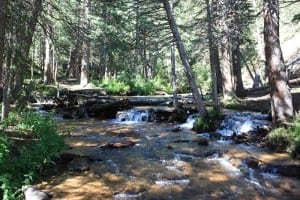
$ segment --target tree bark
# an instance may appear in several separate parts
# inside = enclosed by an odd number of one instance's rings
[[[188,61],[188,58],[180,35],[172,12],[171,7],[168,0],[163,0],[164,10],[165,8],[168,20],[174,39],[176,43],[181,60],[183,65],[185,69],[185,72],[187,76],[189,82],[189,86],[190,86],[194,97],[197,108],[198,111],[201,117],[205,118],[209,115],[208,114],[201,96],[197,87],[193,72],[191,67]]]
[[[136,16],[135,33],[135,47],[134,64],[133,62],[134,66],[133,72],[134,70],[134,75],[139,72],[139,68],[141,57],[141,43],[140,45],[141,35],[140,18],[140,0],[136,0],[135,4],[136,8],[135,7]]]
[[[36,25],[38,21],[39,16],[42,11],[43,5],[43,0],[36,0],[33,2],[33,6],[30,18],[18,27],[15,29],[21,33],[17,35],[17,51],[16,51],[13,59],[13,63],[16,67],[16,69],[13,73],[14,77],[14,81],[12,89],[12,100],[14,101],[18,99],[20,91],[22,90],[22,87],[24,83],[25,73],[26,69],[29,67],[28,62],[29,51],[32,44],[32,41],[35,30]]]
[[[222,71],[221,69],[222,74],[223,92],[223,96],[225,100],[230,100],[235,98],[235,93],[233,81],[233,71],[231,63],[230,49],[229,30],[227,19],[228,17],[228,13],[226,5],[221,5],[222,7],[222,13],[220,13],[222,17],[220,24],[221,28],[221,47],[222,67]]]
[[[234,80],[234,84],[235,92],[236,96],[240,97],[244,97],[245,95],[245,90],[243,84],[241,68],[241,59],[240,44],[239,33],[237,33],[232,39],[232,64]]]
[[[49,34],[51,34],[50,27],[48,33],[46,33],[45,40],[45,50],[44,67],[44,84],[54,84],[55,82],[55,68],[54,53],[53,48],[54,48],[48,35]]]
[[[264,0],[264,35],[265,47],[266,69],[268,76],[270,91],[271,100],[272,120],[274,126],[282,125],[291,122],[294,118],[294,112],[293,107],[292,98],[288,84],[288,80],[286,68],[284,64],[280,43],[279,36],[279,4],[278,0]]]
[[[6,22],[6,14],[7,0],[1,0],[0,3],[0,83],[2,83],[2,73],[3,69],[4,51],[5,36]]]
[[[90,8],[90,0],[85,0],[84,3],[84,16],[83,23],[84,29],[83,34],[82,53],[81,65],[80,84],[81,86],[85,86],[88,84],[89,74],[89,55],[90,53],[88,37],[89,29],[89,21],[88,17]]]
[[[173,104],[175,109],[177,109],[179,104],[178,101],[177,91],[176,82],[176,71],[175,68],[176,70],[175,62],[176,64],[175,59],[175,46],[174,48],[175,44],[173,43],[171,43],[171,81],[173,92]]]
[[[107,66],[107,53],[106,51],[107,41],[105,33],[106,33],[106,25],[105,25],[102,36],[102,38],[100,38],[100,45],[99,49],[100,53],[99,57],[100,61],[99,66],[99,77],[101,80],[104,76],[105,78],[105,74]],[[103,6],[101,16],[104,24],[107,24],[107,19],[108,15],[107,14],[107,10],[106,6]]]
[[[208,36],[209,52],[210,57],[211,75],[212,82],[213,100],[213,106],[215,111],[219,112],[220,110],[218,96],[218,83],[217,70],[219,62],[218,63],[219,59],[216,53],[218,51],[217,47],[214,43],[217,41],[215,37],[214,36],[212,29],[212,23],[211,6],[209,0],[206,0],[207,16],[207,32]]]
[[[11,93],[11,77],[10,68],[12,61],[12,57],[13,51],[11,47],[12,40],[9,37],[9,42],[7,54],[6,58],[6,62],[3,66],[3,76],[4,80],[3,92],[2,103],[2,107],[1,120],[2,120],[8,117],[10,111]]]
[[[233,27],[231,39],[232,47],[231,45],[232,64],[234,80],[234,87],[236,96],[240,97],[244,97],[245,96],[245,92],[243,84],[241,69],[242,65],[241,62],[240,41],[241,28],[241,23],[240,16],[241,12],[239,9],[241,2],[239,1],[235,1],[237,2],[233,2],[232,9],[233,9],[233,13],[232,26]]]

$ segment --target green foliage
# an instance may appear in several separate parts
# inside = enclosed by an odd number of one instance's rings
[[[152,80],[147,79],[140,76],[132,77],[127,77],[128,75],[127,73],[123,73],[118,79],[105,79],[99,83],[97,84],[100,86],[104,88],[108,94],[115,95],[125,95],[123,94],[130,95],[149,95],[153,94],[157,90],[161,90],[169,92],[170,88],[166,82],[159,78],[156,78]]]
[[[57,88],[49,85],[39,84],[35,84],[35,88],[34,89],[39,96],[44,97],[51,97],[56,96],[57,92]]]
[[[211,129],[213,125],[211,120],[210,119],[206,119],[201,117],[197,117],[199,118],[196,118],[194,123],[193,130],[196,132],[202,132],[211,130]]]
[[[195,120],[193,127],[193,129],[196,133],[197,132],[211,131],[215,129],[215,126],[214,121],[223,118],[223,115],[219,112],[213,109],[209,109],[208,112],[208,118],[197,117]]]
[[[289,137],[288,129],[282,128],[283,127],[275,129],[269,133],[267,137],[268,141],[268,146],[271,150],[278,151],[285,151],[289,145],[290,144]]]
[[[300,158],[300,116],[298,116],[293,126],[292,126],[288,128],[282,128],[282,127],[275,129],[269,133],[267,137],[267,141],[268,147],[272,149],[272,150],[281,151],[286,151],[290,153],[293,158]]]
[[[300,158],[300,114],[297,118],[295,123],[294,126],[289,129],[289,130],[290,136],[289,134],[290,145],[287,150],[292,156],[292,157],[296,158]]]
[[[124,94],[129,93],[130,89],[130,86],[126,84],[126,83],[116,79],[109,79],[111,80],[105,79],[99,83],[99,87],[100,86],[106,89],[107,94],[115,95],[120,94]]]
[[[0,163],[2,163],[6,158],[9,153],[10,149],[9,151],[9,144],[7,136],[1,131],[0,134]]]
[[[45,117],[33,112],[23,112],[19,114],[12,113],[8,119],[3,122],[4,127],[12,126],[16,127],[15,131],[17,131],[18,137],[23,138],[22,145],[13,141],[10,142],[5,132],[0,134],[0,183],[1,187],[0,194],[2,193],[3,199],[19,199],[21,194],[19,189],[23,185],[29,184],[37,178],[40,171],[46,166],[53,163],[53,158],[59,156],[59,152],[65,147],[63,138],[57,134],[57,127],[52,117]]]
[[[226,99],[228,100],[224,100],[222,103],[224,107],[224,108],[231,109],[239,109],[241,106],[240,102],[236,99]]]
[[[150,80],[142,78],[141,76],[137,76],[131,83],[131,93],[138,95],[150,95],[154,93],[155,89],[153,84]]]
[[[211,76],[209,65],[201,63],[195,70],[195,74],[197,74],[197,83],[200,84],[201,84],[201,88],[203,92],[206,92],[211,91],[211,83],[212,85]]]

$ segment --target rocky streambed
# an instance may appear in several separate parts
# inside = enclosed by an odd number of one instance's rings
[[[43,180],[37,185],[42,189],[53,194],[54,199],[177,199],[294,199],[300,198],[300,179],[295,178],[296,174],[290,173],[299,171],[299,162],[291,160],[287,154],[271,153],[250,143],[239,143],[234,140],[225,140],[221,137],[212,137],[219,133],[204,133],[198,134],[190,130],[185,126],[180,127],[173,123],[157,123],[153,122],[127,123],[120,121],[110,121],[91,119],[60,121],[60,128],[69,134],[64,141],[71,147],[64,151],[61,158],[54,167],[47,171]],[[235,133],[229,137],[235,138],[238,134],[245,136],[245,133],[239,134]]]

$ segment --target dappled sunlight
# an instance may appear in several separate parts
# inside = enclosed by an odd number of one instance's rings
[[[273,153],[270,152],[266,153],[261,153],[257,154],[257,158],[266,162],[276,164],[287,164],[285,165],[294,164],[300,164],[300,161],[298,160],[291,160],[290,155],[285,153]]]
[[[255,151],[250,153],[245,147],[228,145],[221,146],[213,142],[208,146],[200,146],[197,142],[199,137],[194,132],[185,130],[180,132],[172,132],[173,124],[158,124],[154,123],[132,124],[113,124],[109,121],[81,120],[77,124],[70,121],[71,131],[71,136],[66,137],[66,142],[71,148],[64,152],[68,154],[74,154],[81,157],[97,159],[90,162],[89,171],[83,172],[65,172],[61,174],[53,175],[41,183],[41,188],[54,193],[54,199],[127,199],[187,199],[191,200],[206,199],[238,199],[242,198],[249,199],[272,199],[286,193],[290,196],[300,184],[287,180],[285,185],[267,176],[260,185],[255,179],[250,179],[237,168],[241,166],[241,160],[255,154]],[[222,157],[204,157],[207,152],[215,152],[216,148],[227,153]],[[258,150],[257,155],[266,160],[279,159],[285,158],[278,155],[267,157],[268,153],[263,154]],[[134,145],[128,146],[116,145],[128,141],[134,141]],[[67,128],[68,121],[62,125]],[[114,146],[108,146],[104,144],[117,144]]]
[[[83,174],[71,174],[64,174],[60,177],[54,180],[53,182],[49,183],[48,182],[44,189],[54,192],[54,199],[71,199],[79,200],[90,199],[105,199],[105,197],[109,198],[112,194],[111,189],[103,182],[99,178],[95,177],[90,173],[85,173]],[[46,182],[40,186],[42,187]]]

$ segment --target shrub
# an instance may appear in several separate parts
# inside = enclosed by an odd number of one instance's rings
[[[193,126],[193,130],[197,132],[211,131],[215,129],[215,123],[217,123],[217,121],[224,118],[224,116],[219,112],[213,109],[209,109],[208,112],[208,118],[204,119],[206,118],[198,117],[196,118]]]
[[[121,94],[126,93],[128,93],[130,90],[130,86],[126,84],[126,83],[119,80],[113,79],[110,80],[106,79],[104,80],[97,85],[99,85],[104,88],[105,88],[107,93],[113,95]]]
[[[65,147],[63,138],[57,134],[57,127],[52,117],[45,117],[33,112],[23,112],[18,115],[14,114],[3,122],[7,126],[15,125],[15,130],[18,137],[23,137],[25,142],[21,144],[10,142],[5,133],[0,134],[0,183],[1,187],[0,192],[3,198],[8,200],[13,199],[20,199],[21,195],[20,189],[22,185],[30,184],[37,178],[40,171],[46,166],[53,163],[53,158],[59,156],[59,152]],[[12,118],[19,120],[13,122]]]
[[[289,134],[290,145],[287,150],[292,156],[292,157],[296,158],[300,158],[300,115],[296,118],[295,125],[289,129],[290,135]]]
[[[289,137],[288,129],[282,128],[283,127],[275,129],[268,134],[267,139],[267,144],[270,149],[274,151],[285,151],[290,144]]]
[[[201,117],[197,117],[195,120],[193,127],[193,130],[196,132],[200,132],[209,131],[213,129],[213,123],[211,119],[206,119]]]
[[[278,128],[273,130],[268,134],[267,139],[267,146],[273,150],[280,151],[285,151],[289,152],[292,157],[295,158],[300,158],[300,115],[299,115],[296,120],[293,126],[292,126],[288,128]]]

